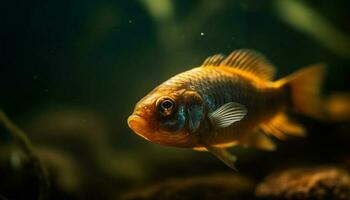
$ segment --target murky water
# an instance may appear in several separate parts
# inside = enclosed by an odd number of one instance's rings
[[[254,198],[256,185],[265,184],[264,177],[281,170],[292,170],[287,172],[306,179],[300,180],[301,185],[317,175],[319,182],[332,179],[329,188],[341,188],[343,199],[350,198],[350,182],[349,178],[350,160],[349,144],[350,140],[350,108],[349,104],[350,80],[350,53],[349,4],[345,1],[314,1],[272,0],[259,2],[249,0],[225,1],[175,1],[167,0],[111,1],[83,0],[59,1],[37,1],[5,1],[1,7],[1,24],[0,107],[13,123],[11,127],[3,117],[0,129],[0,199],[35,199],[39,196],[50,199],[211,199]],[[315,119],[290,112],[292,117],[304,125],[308,133],[304,138],[292,137],[285,141],[274,139],[278,149],[272,153],[249,148],[236,147],[229,150],[239,158],[236,164],[239,172],[234,172],[209,153],[158,145],[147,141],[133,133],[128,127],[127,118],[133,110],[135,103],[157,85],[174,75],[201,64],[207,57],[218,53],[227,54],[239,48],[251,48],[263,53],[277,68],[277,79],[311,64],[322,62],[329,66],[323,87],[323,96],[328,97],[326,107],[337,112],[327,120]],[[277,191],[261,191],[266,185],[259,186],[256,193],[270,199],[274,195],[282,199],[289,199]],[[288,191],[297,193],[288,180],[289,175],[281,174],[287,179],[275,179],[285,184]],[[342,199],[331,191],[327,190],[327,198]],[[305,199],[316,197],[307,192]],[[49,187],[44,186],[46,177],[50,183]]]

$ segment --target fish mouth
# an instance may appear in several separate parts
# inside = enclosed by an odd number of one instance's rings
[[[128,117],[128,125],[135,133],[144,138],[147,140],[150,140],[145,136],[147,135],[151,132],[148,122],[142,117],[138,115],[134,114],[132,114],[132,115]]]

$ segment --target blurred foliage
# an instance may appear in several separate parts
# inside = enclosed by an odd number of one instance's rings
[[[35,151],[32,143],[25,132],[15,125],[7,116],[1,109],[0,112],[0,124],[8,133],[13,141],[18,147],[18,148],[27,158],[33,169],[33,173],[36,177],[38,182],[38,188],[37,195],[39,200],[43,200],[47,198],[49,193],[50,185],[48,174],[46,167],[40,158]],[[15,155],[12,155],[12,164],[14,168],[19,167],[19,162]]]

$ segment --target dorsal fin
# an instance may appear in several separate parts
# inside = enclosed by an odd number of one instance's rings
[[[247,72],[264,80],[272,80],[274,76],[275,72],[275,67],[260,53],[256,51],[248,49],[242,49],[233,51],[229,56],[224,58],[222,55],[218,54],[207,58],[202,66],[221,66],[232,67]]]
[[[211,56],[206,59],[203,63],[202,66],[219,66],[222,61],[225,57],[221,54],[217,54],[212,56]]]

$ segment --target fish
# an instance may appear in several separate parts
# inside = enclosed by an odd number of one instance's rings
[[[127,118],[128,126],[138,135],[151,142],[163,145],[209,152],[214,155],[229,167],[236,170],[235,163],[238,158],[229,152],[228,148],[235,146],[249,147],[267,151],[276,151],[276,146],[272,139],[273,137],[283,141],[289,137],[305,136],[306,130],[302,125],[288,116],[288,112],[296,112],[320,119],[324,114],[321,97],[321,85],[325,75],[326,66],[322,63],[309,66],[280,79],[274,81],[276,69],[266,57],[256,50],[248,49],[238,49],[226,56],[218,54],[209,57],[199,66],[173,76],[155,88],[144,97],[136,103],[133,113]]]

